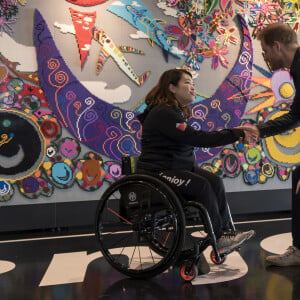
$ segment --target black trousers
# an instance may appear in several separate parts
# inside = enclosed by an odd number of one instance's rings
[[[194,171],[178,170],[167,170],[159,172],[158,174],[170,182],[172,188],[186,199],[200,202],[205,206],[210,216],[216,237],[218,238],[222,235],[224,231],[228,231],[230,228],[230,222],[231,216],[228,210],[228,206],[226,198],[224,185],[222,180],[219,176],[195,166]]]
[[[297,184],[300,179],[300,166],[298,166],[292,173],[292,231],[293,245],[299,249],[300,249],[300,192],[296,195],[296,190]]]

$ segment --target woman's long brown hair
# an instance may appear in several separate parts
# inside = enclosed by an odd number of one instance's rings
[[[145,97],[145,102],[149,110],[155,106],[164,104],[170,106],[172,106],[182,111],[185,116],[188,117],[190,116],[190,110],[188,106],[184,106],[180,104],[178,100],[174,96],[174,95],[169,89],[169,85],[172,84],[176,86],[184,73],[189,75],[192,79],[192,74],[183,69],[171,69],[164,72],[161,76],[156,86],[155,85]]]

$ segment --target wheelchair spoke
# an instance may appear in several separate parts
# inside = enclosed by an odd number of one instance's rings
[[[141,258],[140,247],[138,247],[139,254],[140,262],[141,269],[143,269],[143,266]]]
[[[131,265],[132,264],[132,260],[133,260],[136,249],[137,245],[135,245],[134,250],[131,257],[130,264]]]
[[[167,236],[163,244],[164,248],[165,247],[167,242],[170,235],[170,231],[167,235]]]
[[[130,225],[134,225],[132,223],[127,220],[123,217],[113,210],[109,208],[107,208],[107,209],[120,218],[128,224]]]
[[[120,239],[112,244],[110,248],[117,248],[119,246],[120,248],[120,245],[124,245],[123,241],[126,241],[126,245],[121,247],[121,248],[125,249],[125,248],[130,246],[129,244],[131,240],[129,236],[127,236],[120,238]]]

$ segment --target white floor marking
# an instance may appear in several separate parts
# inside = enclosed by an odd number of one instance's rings
[[[261,248],[268,252],[275,254],[280,254],[284,253],[289,246],[292,245],[292,236],[290,232],[289,233],[285,233],[281,234],[273,235],[269,237],[262,240],[260,244]]]
[[[204,255],[208,263],[209,263],[210,271],[209,273],[202,275],[196,277],[192,282],[193,285],[200,285],[209,284],[234,280],[242,277],[246,275],[248,271],[248,267],[246,263],[238,252],[233,252],[227,256],[225,262],[220,265],[216,265],[212,263],[210,257],[211,247],[209,247],[204,251]]]
[[[234,222],[234,224],[244,224],[259,223],[274,222],[283,221],[287,221],[291,220],[291,217],[287,218],[283,218],[273,219],[257,220],[247,221]]]
[[[88,265],[94,260],[102,257],[101,252],[96,252],[88,255],[86,251],[78,252],[54,254],[54,255],[39,285],[40,286],[46,286],[64,284],[83,282],[85,277]],[[207,274],[199,276],[192,282],[195,285],[208,284],[233,280],[242,277],[247,273],[248,269],[247,265],[238,252],[234,252],[227,256],[225,262],[221,265],[216,265],[211,262],[210,257],[211,247],[208,247],[204,253],[206,259],[210,266],[210,272]],[[153,259],[159,259],[160,256],[149,252],[149,247],[139,247],[139,253],[137,253],[135,247],[128,247],[113,250],[112,254],[118,254],[122,251],[122,255],[126,255],[134,258],[129,262],[132,269],[141,268],[140,262],[143,261],[143,267],[153,265]],[[143,256],[142,257],[141,261],[139,255]]]
[[[96,252],[88,255],[86,251],[81,252],[63,253],[58,254],[54,254],[51,262],[39,285],[40,286],[44,286],[73,283],[83,282],[86,272],[88,266],[90,262],[98,258],[102,257],[101,252]]]
[[[0,260],[0,274],[2,274],[10,271],[14,269],[15,269],[16,265],[13,262]]]
[[[96,235],[93,233],[91,234],[84,234],[76,235],[58,236],[54,236],[38,238],[28,238],[12,240],[6,240],[0,241],[0,244],[12,243],[25,242],[37,241],[46,240],[64,239],[72,238],[85,237],[91,237]]]
[[[219,265],[214,264],[211,260],[210,255],[213,247],[209,247],[204,251],[204,255],[208,263],[210,268],[210,272],[204,275],[200,275],[193,280],[191,284],[196,285],[209,284],[213,283],[230,281],[242,277],[247,274],[248,270],[248,266],[239,253],[239,252],[235,251],[228,255],[225,260],[223,264]],[[191,234],[192,236],[197,237],[202,237],[206,235],[204,231],[198,231]]]
[[[39,286],[45,286],[63,284],[82,282],[84,281],[85,276],[88,265],[94,260],[103,256],[100,251],[95,252],[88,255],[86,251],[82,251],[80,252],[62,253],[54,254],[52,260],[41,281]],[[206,274],[196,277],[192,283],[195,285],[208,284],[233,280],[240,278],[247,274],[248,270],[248,266],[238,252],[234,252],[228,255],[224,263],[220,265],[216,265],[212,263],[210,257],[211,247],[209,247],[204,251],[204,255],[210,267],[210,272]],[[272,253],[279,254],[284,252],[288,246],[292,244],[292,240],[291,233],[285,233],[271,236],[261,241],[261,247],[265,250]],[[56,239],[73,238],[94,236],[94,234],[84,234],[80,235],[74,235],[50,237],[1,241],[2,244],[7,243],[28,242],[41,240]],[[15,264],[8,261],[0,261],[0,274],[7,272],[15,268]],[[149,260],[150,265],[151,263],[151,256],[148,252],[141,251],[143,254],[144,263],[148,264],[147,257]],[[138,257],[133,259],[132,264],[139,268]],[[131,256],[132,251],[132,247],[128,247],[128,256]],[[116,253],[120,253],[120,249],[115,249]],[[278,219],[275,221],[282,221],[287,219]],[[266,220],[271,222],[276,220]]]

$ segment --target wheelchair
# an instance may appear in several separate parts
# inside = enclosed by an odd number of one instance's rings
[[[193,280],[197,275],[198,271],[197,265],[201,254],[208,246],[212,246],[211,259],[215,264],[223,264],[227,254],[219,253],[210,217],[205,207],[200,203],[193,201],[187,201],[175,193],[164,178],[157,178],[152,174],[138,174],[134,173],[135,158],[125,156],[122,160],[122,172],[124,177],[113,183],[103,194],[99,202],[96,213],[96,235],[102,254],[110,265],[121,273],[133,278],[145,278],[152,277],[163,272],[171,266],[179,265],[180,275],[183,280],[188,282]],[[233,222],[231,217],[231,229],[235,230]]]

